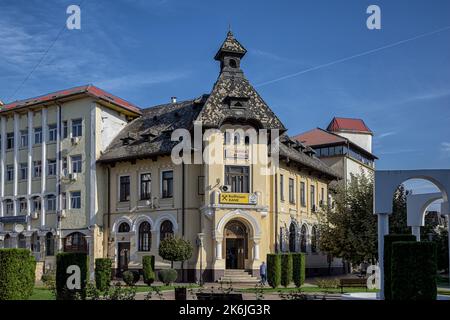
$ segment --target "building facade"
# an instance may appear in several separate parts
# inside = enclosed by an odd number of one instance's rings
[[[286,128],[247,80],[240,65],[246,51],[230,31],[215,57],[220,66],[219,76],[210,93],[191,100],[169,103],[142,110],[95,87],[77,95],[55,94],[66,97],[5,106],[1,113],[1,195],[2,207],[0,245],[4,247],[27,247],[40,254],[40,260],[51,260],[51,242],[61,251],[87,251],[92,258],[108,257],[113,260],[115,269],[119,274],[125,269],[140,269],[143,255],[155,255],[157,271],[171,266],[158,255],[158,246],[162,239],[172,236],[186,238],[194,247],[193,257],[186,262],[175,264],[184,280],[197,281],[201,278],[205,281],[220,280],[229,269],[246,270],[249,274],[258,275],[258,268],[269,252],[307,252],[307,269],[309,274],[340,272],[343,266],[339,260],[331,260],[319,250],[318,222],[328,198],[328,185],[342,176],[319,159],[313,149],[300,142],[288,137]],[[23,151],[20,145],[24,128],[33,128],[25,134],[29,142]],[[188,135],[196,141],[187,144]],[[173,153],[182,144],[182,152]],[[183,161],[176,161],[174,155],[179,155]],[[44,129],[39,141],[39,127]],[[56,139],[53,147],[49,138]]]

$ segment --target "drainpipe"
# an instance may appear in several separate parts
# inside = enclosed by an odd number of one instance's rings
[[[275,173],[275,186],[274,190],[275,196],[275,207],[274,205],[275,213],[275,253],[278,253],[278,181],[277,177],[278,177],[277,173]]]
[[[182,235],[183,239],[185,235],[185,164],[183,160],[182,162]],[[184,282],[184,262],[183,260],[181,266],[182,278],[182,282]]]
[[[59,102],[55,101],[55,102],[59,109],[58,116],[58,138],[57,166],[57,178],[58,176],[56,188],[57,194],[58,209],[57,214],[57,224],[56,229],[59,234],[58,243],[58,252],[62,247],[62,201],[61,183],[62,161],[62,106]],[[67,205],[67,196],[66,198],[66,207]],[[31,131],[31,128],[27,129]],[[27,142],[31,144],[31,141]],[[45,130],[45,128],[42,129]]]
[[[107,249],[106,247],[107,252],[107,256],[109,259],[110,255],[109,253],[110,233],[110,223],[111,219],[110,200],[110,167],[108,164],[107,169],[107,214]]]

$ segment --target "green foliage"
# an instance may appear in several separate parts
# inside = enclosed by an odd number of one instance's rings
[[[389,235],[385,235],[384,238],[384,285],[385,291],[384,295],[386,300],[391,300],[391,279],[392,251],[392,243],[401,241],[404,242],[406,241],[415,242],[416,240],[415,236],[410,234],[393,234]]]
[[[407,226],[407,212],[406,195],[406,191],[404,185],[400,185],[395,192],[393,196],[393,209],[392,213],[389,217],[389,226],[390,234],[410,234],[411,232],[410,227]]]
[[[56,274],[55,270],[48,270],[48,271],[44,273],[41,277],[41,280],[46,288],[51,291],[55,299],[56,297]]]
[[[161,282],[168,286],[175,281],[176,281],[178,275],[176,270],[172,269],[163,269],[158,272],[158,277]]]
[[[392,247],[391,282],[392,300],[436,300],[437,295],[436,272],[436,244],[432,242],[393,242]]]
[[[102,291],[106,290],[109,288],[111,279],[112,277],[112,263],[111,259],[107,258],[99,258],[95,259],[95,280],[96,288]]]
[[[317,279],[316,282],[317,286],[322,289],[336,289],[339,287],[340,283],[339,279],[338,279],[334,278],[336,279]]]
[[[267,254],[267,280],[269,284],[272,288],[276,288],[280,286],[281,280],[281,256],[278,254]]]
[[[106,291],[99,291],[93,283],[89,283],[87,286],[86,295],[86,299],[91,300],[124,300],[126,301],[135,300],[135,296],[136,294],[137,288],[133,286],[124,286],[119,282],[117,282],[107,288]]]
[[[155,257],[153,256],[145,256],[142,258],[143,272],[143,277],[144,281],[147,285],[151,285],[154,282],[155,278],[154,263],[155,265]]]
[[[27,299],[32,295],[35,281],[35,275],[36,263],[34,258],[27,249],[0,249],[0,300],[23,300]]]
[[[293,269],[293,261],[292,256],[289,252],[285,254],[281,254],[281,284],[285,287],[289,286],[292,281]]]
[[[161,241],[159,248],[159,254],[163,259],[171,261],[172,265],[174,261],[185,261],[191,258],[193,250],[193,248],[189,241],[185,240],[181,238],[172,237],[168,237]]]
[[[294,283],[297,288],[301,287],[304,283],[305,279],[305,273],[306,263],[305,254],[303,253],[292,253],[293,273],[293,279]]]
[[[124,272],[123,271],[122,277],[123,281],[129,286],[133,286],[138,282],[140,277],[138,272],[129,270]]]
[[[56,259],[56,282],[57,300],[75,300],[79,296],[84,299],[86,292],[86,284],[89,277],[89,266],[88,257],[86,253],[73,253],[65,252],[57,254]],[[73,275],[67,273],[68,267],[73,265],[77,265],[80,269],[80,289],[73,289],[71,290],[67,288],[67,279]]]

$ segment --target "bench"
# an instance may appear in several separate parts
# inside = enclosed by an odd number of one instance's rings
[[[345,287],[361,287],[359,288],[365,287],[367,292],[367,279],[365,278],[343,278],[345,279],[340,279],[340,283],[341,293],[343,293],[344,286]]]

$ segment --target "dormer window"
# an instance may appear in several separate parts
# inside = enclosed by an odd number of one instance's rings
[[[237,68],[237,63],[235,59],[230,59],[229,62],[229,66],[232,68]]]
[[[244,97],[227,97],[224,102],[232,109],[244,109],[247,107],[247,103],[249,99],[250,98]]]

